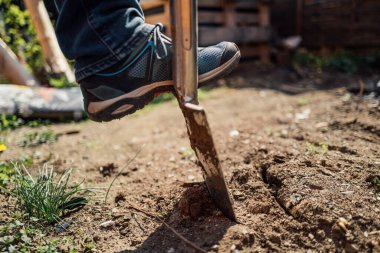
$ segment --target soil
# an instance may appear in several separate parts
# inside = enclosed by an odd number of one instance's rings
[[[174,234],[160,221],[132,208],[130,203],[155,214],[191,242],[209,252],[380,252],[380,191],[372,182],[380,177],[380,112],[377,101],[349,95],[345,88],[326,90],[310,89],[297,95],[265,88],[266,82],[246,75],[237,74],[222,82],[237,83],[261,83],[260,88],[243,85],[235,89],[227,88],[212,89],[201,103],[206,110],[227,181],[234,199],[238,223],[228,220],[214,206],[203,183],[202,175],[190,146],[182,114],[174,101],[163,104],[117,121],[105,124],[90,122],[49,126],[56,134],[76,130],[78,134],[62,135],[56,143],[32,148],[22,148],[12,144],[0,159],[16,159],[23,155],[35,154],[40,164],[47,161],[61,171],[67,168],[74,168],[74,180],[88,187],[97,187],[98,194],[90,204],[64,219],[73,222],[71,226],[58,236],[71,238],[76,245],[82,246],[87,242],[95,242],[97,252],[195,252]],[[32,130],[25,128],[11,132],[7,141],[15,144],[22,134]],[[111,188],[107,204],[104,204],[104,194],[114,177],[122,172]],[[128,161],[138,153],[137,157],[127,167]],[[69,247],[62,242],[61,248]]]

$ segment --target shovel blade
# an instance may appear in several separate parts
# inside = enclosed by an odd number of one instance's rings
[[[232,220],[236,221],[236,218],[233,207],[233,201],[230,195],[223,173],[222,169],[214,143],[212,135],[204,109],[200,106],[189,103],[185,103],[181,108],[185,118],[192,149],[194,150],[199,161],[202,169],[204,179],[208,188],[209,192],[217,207],[221,210],[224,215]]]

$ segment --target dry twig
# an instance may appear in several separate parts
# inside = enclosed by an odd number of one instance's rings
[[[168,224],[161,218],[156,214],[152,212],[147,211],[133,203],[127,201],[127,204],[133,209],[144,214],[149,218],[153,219],[162,223],[180,239],[190,247],[194,249],[197,252],[201,253],[205,253],[208,252],[204,250],[199,247],[187,239],[178,232]]]

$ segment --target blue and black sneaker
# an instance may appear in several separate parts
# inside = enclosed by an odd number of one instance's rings
[[[162,25],[156,25],[146,43],[136,50],[134,55],[123,61],[116,64],[105,71],[86,78],[80,82],[81,89],[84,97],[85,109],[91,119],[99,122],[122,118],[123,116],[134,113],[137,110],[142,108],[150,102],[157,96],[163,93],[174,92],[174,86],[172,76],[172,44],[171,39],[161,33]],[[198,49],[198,60],[199,82],[200,86],[209,81],[217,79],[231,72],[238,63],[240,58],[240,52],[238,48],[234,43],[227,42],[223,42],[216,45]]]

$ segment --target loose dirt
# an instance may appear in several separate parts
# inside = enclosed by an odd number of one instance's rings
[[[35,153],[41,163],[48,161],[59,170],[74,167],[75,181],[83,181],[87,187],[98,187],[99,195],[83,209],[65,218],[74,223],[59,236],[72,238],[72,242],[79,246],[91,241],[95,242],[97,252],[194,252],[189,247],[162,224],[131,208],[128,203],[133,203],[157,215],[186,238],[206,251],[219,252],[380,252],[380,192],[373,183],[376,178],[380,178],[380,111],[374,100],[363,99],[349,95],[344,87],[327,91],[316,90],[294,95],[263,88],[259,88],[241,88],[237,89],[221,88],[212,90],[201,103],[206,109],[227,180],[233,196],[239,223],[235,223],[223,217],[213,204],[202,181],[201,171],[191,150],[183,118],[175,102],[166,103],[124,119],[105,124],[89,122],[74,124],[56,125],[49,127],[58,134],[77,129],[78,134],[61,136],[56,143],[33,148],[21,148],[11,144],[9,149],[0,159],[16,159],[23,155]],[[111,189],[107,204],[103,203],[104,193],[114,177],[120,170],[124,170]],[[25,128],[11,132],[7,141],[14,144],[22,134],[31,130]],[[243,83],[252,81],[237,76],[229,78],[227,82]],[[128,167],[124,168],[128,162],[139,150],[143,150]],[[113,221],[104,226],[100,225],[108,221]],[[62,242],[62,249],[69,247]]]

